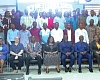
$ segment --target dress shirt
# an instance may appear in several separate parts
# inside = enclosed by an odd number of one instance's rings
[[[84,36],[84,38],[83,42],[85,42],[89,44],[89,40],[87,31],[84,29],[81,30],[79,27],[76,31],[75,29],[75,43],[79,42],[79,36],[82,35]]]
[[[39,18],[35,19],[33,16],[33,23],[34,21],[37,22],[37,28],[40,28],[39,22]]]
[[[94,22],[95,27],[98,23],[98,17],[97,16],[93,16],[92,18],[92,16],[88,16],[86,20],[87,25],[90,25],[90,20],[93,19],[94,21]]]
[[[45,18],[39,18],[39,26],[42,30],[43,28],[43,23],[47,23],[48,26],[48,18],[43,19]]]
[[[63,30],[59,28],[57,30],[54,28],[51,32],[51,37],[52,35],[54,37],[54,41],[57,42],[57,41],[61,42],[63,38]]]
[[[41,35],[43,40],[46,42],[47,42],[48,38],[51,33],[49,29],[44,30],[43,28],[40,32],[40,36]],[[45,44],[43,42],[40,43]]]
[[[29,42],[29,37],[31,37],[31,35],[30,31],[26,30],[25,31],[21,30],[20,30],[18,34],[18,35],[20,39],[20,43],[22,43],[25,48]]]
[[[11,51],[17,54],[22,50],[24,50],[24,48],[22,44],[20,43],[17,44],[19,45],[12,44],[10,47],[10,51]]]
[[[31,26],[32,26],[33,20],[31,16],[27,16],[25,15],[21,17],[20,21],[20,25],[25,24],[27,28]]]
[[[35,38],[36,42],[40,42],[40,34],[39,36],[40,32],[40,29],[38,28],[32,28],[30,31],[31,35],[34,36],[35,36]]]
[[[16,30],[9,29],[7,33],[7,40],[10,45],[11,45],[11,41],[14,41],[14,38],[19,35],[18,34],[19,31],[15,29]]]
[[[72,41],[71,38],[71,30],[68,30],[67,28],[68,40],[68,41]]]

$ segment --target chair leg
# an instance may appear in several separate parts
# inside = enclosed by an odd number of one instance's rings
[[[24,66],[22,67],[25,69],[23,69],[25,73],[26,69],[25,66],[26,68],[25,63],[24,61]]]
[[[77,59],[75,62],[75,71],[77,71]]]
[[[7,73],[8,71],[8,60],[7,62]]]

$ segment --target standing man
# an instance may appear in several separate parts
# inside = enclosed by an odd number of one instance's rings
[[[90,16],[87,17],[86,21],[87,25],[90,25],[90,20],[93,19],[94,21],[94,25],[97,26],[98,22],[98,17],[95,15],[93,14],[95,13],[94,10],[91,10],[90,12]]]
[[[26,8],[24,11],[25,14],[21,17],[20,22],[21,27],[23,23],[24,24],[25,24],[27,29],[29,29],[32,25],[33,20],[31,16],[28,14],[28,10]]]
[[[93,41],[93,37],[96,33],[97,35],[97,28],[94,24],[94,20],[92,18],[90,21],[90,26],[89,24],[86,28],[88,35],[89,39],[89,43],[91,43]]]
[[[49,29],[47,27],[47,23],[43,23],[43,28],[40,32],[40,37],[42,46],[42,50],[44,50],[44,44],[48,42],[47,41],[51,33]]]
[[[57,12],[56,17],[54,19],[53,23],[54,23],[58,22],[59,24],[59,28],[63,30],[65,29],[64,25],[66,22],[65,18],[63,17],[62,16],[62,12]]]
[[[65,30],[63,30],[63,34],[66,35],[67,35],[68,39],[68,41],[71,41],[74,45],[75,43],[75,32],[72,28],[72,27],[71,23],[69,23],[65,25]]]
[[[83,35],[84,38],[83,42],[85,42],[89,44],[89,40],[87,31],[85,30],[82,23],[79,23],[79,28],[75,30],[75,43],[76,43],[80,41],[79,38],[80,35]]]
[[[34,36],[35,36],[35,38],[36,42],[40,42],[40,37],[39,32],[40,34],[40,30],[41,29],[37,28],[37,22],[35,20],[33,23],[33,27],[30,31],[31,35]]]
[[[22,30],[19,31],[18,36],[20,39],[20,43],[22,43],[24,47],[25,49],[30,40],[31,34],[29,30],[26,30],[26,25],[24,24],[22,24]]]
[[[78,17],[75,10],[73,12],[73,16],[71,17],[71,21],[73,30],[76,30],[78,27]]]
[[[51,36],[55,37],[54,38],[54,41],[58,43],[62,41],[63,37],[63,30],[59,28],[59,24],[60,23],[56,22],[54,27],[55,28],[51,30]]]
[[[82,35],[80,35],[79,38],[80,41],[75,44],[75,51],[77,52],[78,56],[78,61],[79,71],[78,69],[79,73],[82,73],[81,68],[82,59],[85,58],[87,58],[89,63],[89,71],[92,72],[93,72],[92,65],[92,57],[89,53],[89,47],[87,43],[82,41],[84,40],[84,36]]]
[[[14,40],[17,35],[18,37],[18,32],[19,32],[16,28],[15,30],[15,26],[12,22],[10,25],[10,28],[12,28],[8,30],[7,35],[7,41],[9,44],[10,45],[14,43]]]

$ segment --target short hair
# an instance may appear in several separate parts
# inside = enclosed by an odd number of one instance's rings
[[[55,22],[55,24],[60,24],[57,22]]]

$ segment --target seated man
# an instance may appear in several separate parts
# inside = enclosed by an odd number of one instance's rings
[[[27,45],[26,50],[26,51],[28,55],[26,58],[26,75],[29,75],[29,68],[30,60],[33,59],[37,59],[38,61],[38,74],[41,74],[41,54],[40,56],[42,45],[41,47],[40,43],[35,41],[35,37],[33,35],[31,38],[31,42]]]
[[[21,72],[21,68],[23,64],[23,57],[22,56],[24,49],[23,45],[20,43],[19,42],[19,37],[15,37],[14,42],[15,40],[14,45],[13,43],[10,47],[10,55],[11,55],[9,59],[10,64],[11,68],[12,66],[13,72],[18,73],[16,72]],[[13,61],[17,59],[19,61],[18,64],[18,69],[17,71],[15,65]]]
[[[87,43],[83,42],[84,38],[81,34],[79,37],[79,39],[80,41],[75,44],[75,51],[77,52],[78,56],[78,61],[79,69],[79,73],[82,73],[81,68],[82,58],[87,58],[89,63],[89,71],[92,72],[93,72],[92,65],[92,58],[90,54],[89,53],[89,47]]]
[[[68,36],[66,35],[65,34],[63,40],[60,44],[60,51],[62,54],[62,63],[65,68],[65,72],[68,72],[68,68],[66,67],[66,63],[65,59],[68,59],[66,58],[70,59],[69,72],[71,72],[71,67],[72,67],[74,63],[74,59],[75,59],[73,54],[74,50],[72,42],[68,41]]]

